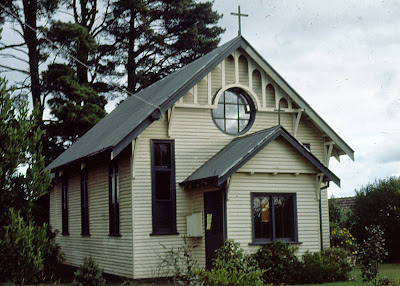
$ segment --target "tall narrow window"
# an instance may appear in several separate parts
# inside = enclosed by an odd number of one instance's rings
[[[66,175],[62,175],[61,194],[62,214],[62,233],[63,235],[67,235],[69,234],[68,225],[68,179]]]
[[[297,229],[295,203],[295,194],[259,194],[253,193],[252,196],[253,230],[253,241],[261,243],[278,240],[292,242],[297,242]]]
[[[89,220],[88,191],[88,172],[85,170],[86,171],[82,171],[81,176],[81,235],[86,236],[90,235],[89,234]]]
[[[119,185],[118,166],[118,162],[114,159],[109,166],[109,236],[119,236]]]
[[[153,226],[153,234],[176,234],[176,201],[175,178],[174,141],[168,140],[151,140],[152,158],[152,204]]]

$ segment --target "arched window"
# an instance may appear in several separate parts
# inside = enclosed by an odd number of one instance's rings
[[[280,106],[280,108],[289,108],[288,103],[288,102],[285,98],[281,98],[279,102]]]
[[[231,88],[223,92],[219,98],[218,105],[217,109],[212,110],[212,116],[215,123],[219,129],[226,133],[230,135],[236,135],[241,134],[245,132],[250,128],[254,121],[255,113],[255,107],[249,96],[243,89],[235,87],[236,88]]]

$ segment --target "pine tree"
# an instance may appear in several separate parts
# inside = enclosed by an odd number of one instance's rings
[[[212,2],[199,3],[193,0],[140,0],[136,1],[124,0],[117,0],[113,5],[113,18],[107,22],[108,32],[113,35],[115,42],[111,45],[117,49],[113,59],[115,66],[122,66],[126,68],[128,90],[132,93],[136,92],[215,48],[220,40],[220,34],[225,30],[215,25],[222,16],[212,10]]]
[[[106,115],[105,106],[107,102],[104,96],[98,93],[97,87],[102,84],[96,81],[95,74],[91,73],[88,67],[93,66],[93,55],[97,53],[98,46],[92,35],[89,32],[88,28],[76,23],[56,21],[52,23],[51,27],[48,34],[50,39],[70,52],[62,54],[60,56],[71,64],[53,64],[49,65],[47,70],[42,74],[43,82],[43,90],[47,93],[51,94],[48,104],[50,108],[51,120],[46,121],[45,140],[46,156],[49,160],[53,160],[59,155],[70,145],[83,135],[100,120]]]
[[[0,0],[0,2],[4,8],[0,9],[0,25],[5,21],[15,24],[14,28],[17,34],[21,38],[16,37],[15,43],[7,45],[1,44],[0,51],[4,56],[10,56],[9,50],[13,50],[14,54],[11,53],[11,57],[15,60],[15,64],[11,66],[0,64],[1,67],[7,71],[12,71],[21,73],[25,75],[29,78],[29,89],[33,106],[37,108],[37,119],[40,125],[42,125],[42,119],[45,106],[45,98],[42,93],[41,89],[39,69],[39,65],[46,60],[45,56],[39,52],[40,43],[36,29],[40,29],[38,23],[40,19],[47,19],[52,16],[58,6],[58,0]],[[21,84],[20,88],[24,89],[27,84]],[[21,68],[21,66],[26,65],[26,68]]]
[[[104,96],[100,96],[89,84],[84,84],[80,83],[75,70],[71,67],[64,64],[53,64],[49,66],[47,71],[43,73],[43,78],[45,83],[44,88],[46,91],[52,93],[52,98],[47,101],[54,119],[50,121],[46,125],[46,146],[48,149],[46,154],[49,159],[54,159],[66,149],[72,143],[82,136],[102,118],[107,114],[104,109],[106,102]]]

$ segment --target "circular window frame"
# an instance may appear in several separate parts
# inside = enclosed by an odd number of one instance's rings
[[[235,90],[241,90],[238,92],[230,91],[238,97],[243,99],[246,104],[250,106],[250,116],[247,123],[246,127],[242,130],[236,133],[227,132],[226,129],[222,129],[218,123],[217,125],[216,119],[220,119],[227,120],[224,107],[224,118],[215,118],[214,113],[216,109],[211,109],[211,116],[213,121],[215,125],[219,130],[225,134],[232,136],[238,136],[243,134],[247,132],[252,126],[255,120],[255,116],[257,108],[257,105],[253,102],[253,97],[247,88],[241,86],[235,85],[230,85],[218,91],[218,92],[214,98],[214,103],[212,104],[218,108],[219,102],[220,97],[224,95],[226,91]],[[240,121],[239,114],[237,119],[231,118]],[[221,103],[224,104],[226,103]]]

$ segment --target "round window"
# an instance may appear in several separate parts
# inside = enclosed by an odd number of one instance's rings
[[[212,116],[217,127],[227,134],[234,135],[240,134],[246,132],[251,126],[254,120],[255,110],[254,104],[250,99],[249,95],[243,90],[239,88],[230,88],[223,93],[220,97],[218,103],[217,109],[212,109]]]

